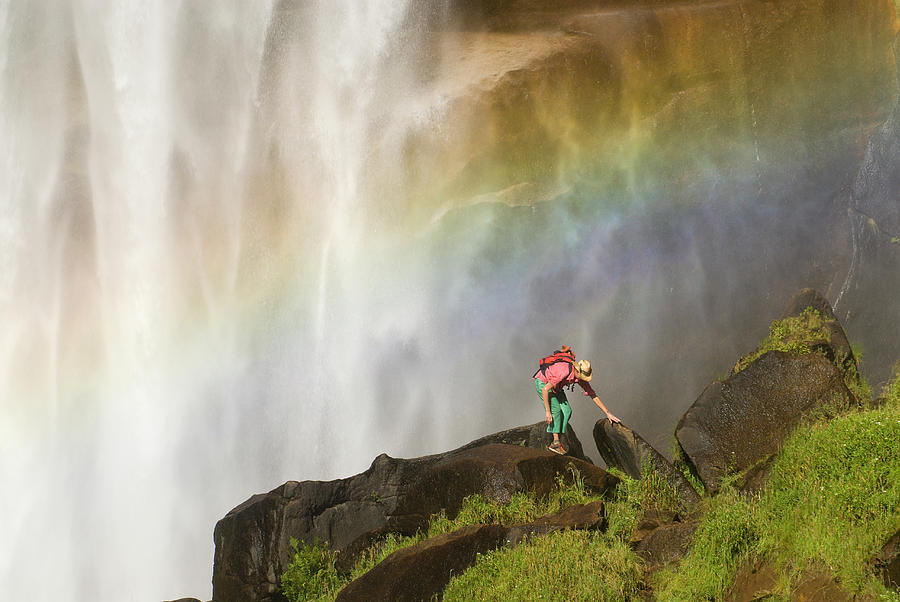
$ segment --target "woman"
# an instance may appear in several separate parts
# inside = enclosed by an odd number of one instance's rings
[[[542,367],[535,375],[535,387],[544,404],[546,421],[548,424],[547,431],[553,434],[553,441],[547,449],[562,456],[568,452],[560,442],[559,434],[565,433],[572,411],[563,388],[577,383],[584,390],[584,394],[592,399],[595,404],[603,411],[611,422],[620,423],[621,421],[612,414],[608,410],[592,389],[589,383],[592,377],[591,364],[586,360],[578,361],[558,361]]]

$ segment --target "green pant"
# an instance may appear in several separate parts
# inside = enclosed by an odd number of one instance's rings
[[[564,391],[560,388],[558,392],[551,389],[548,396],[549,398],[550,411],[554,421],[547,428],[547,433],[565,433],[568,422],[571,415],[572,411]],[[542,389],[546,384],[538,378],[535,378],[535,386],[543,408],[543,396]]]

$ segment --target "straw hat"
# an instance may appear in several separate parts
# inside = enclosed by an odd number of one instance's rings
[[[583,381],[588,382],[592,379],[592,370],[590,362],[586,360],[579,360],[573,364],[575,372],[577,378]]]

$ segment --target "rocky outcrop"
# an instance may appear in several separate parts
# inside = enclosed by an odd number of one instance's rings
[[[870,563],[876,574],[880,575],[881,579],[888,588],[892,588],[896,590],[900,590],[900,530],[889,539]]]
[[[697,472],[708,491],[717,492],[720,478],[728,472],[741,472],[778,451],[782,442],[805,413],[822,407],[847,408],[854,399],[844,383],[843,374],[832,362],[818,354],[795,355],[779,351],[770,351],[744,369],[724,381],[710,384],[680,420],[675,433],[680,447]]]
[[[438,536],[393,553],[365,574],[343,588],[337,597],[337,602],[419,602],[431,600],[442,592],[452,576],[460,574],[475,563],[477,556],[504,545],[515,545],[534,535],[540,535],[562,529],[601,529],[605,524],[602,500],[588,504],[568,507],[559,513],[541,518],[532,523],[507,526],[498,524],[481,525],[466,527],[452,533]]]
[[[778,571],[768,563],[748,561],[737,572],[734,582],[724,598],[729,602],[752,602],[774,598],[779,589]],[[869,598],[851,595],[841,587],[837,579],[824,568],[805,570],[795,577],[791,585],[790,599],[800,602],[815,602],[819,601],[838,602],[852,602],[856,600],[865,600]]]
[[[674,489],[685,511],[690,512],[696,508],[701,499],[685,476],[638,434],[623,424],[615,424],[606,419],[601,419],[595,424],[593,435],[599,452],[608,466],[617,468],[635,479],[639,479],[644,475],[644,468],[658,472]]]
[[[757,351],[738,362],[729,378],[710,384],[679,421],[674,434],[684,455],[710,493],[717,491],[719,479],[728,472],[740,473],[746,471],[743,485],[754,490],[761,488],[768,474],[769,464],[766,460],[780,448],[782,442],[803,416],[818,410],[837,410],[857,403],[848,387],[858,380],[857,365],[846,336],[826,299],[813,289],[803,289],[791,299],[782,315],[782,321],[773,325],[770,335]],[[816,310],[817,316],[804,314],[807,307]]]
[[[539,422],[534,424],[515,428],[499,432],[477,439],[462,447],[458,451],[469,449],[492,443],[499,443],[522,446],[542,450],[546,449],[553,439],[553,435],[547,432],[547,423]],[[567,450],[567,456],[577,458],[589,463],[593,463],[584,453],[582,445],[573,427],[569,423],[566,433],[559,435]]]
[[[385,455],[378,456],[368,470],[356,476],[329,482],[288,482],[268,493],[254,496],[230,512],[216,526],[214,536],[216,546],[213,576],[213,597],[216,602],[280,600],[279,579],[291,560],[290,539],[325,542],[338,553],[341,566],[347,568],[357,554],[375,539],[388,532],[412,534],[426,526],[431,515],[444,510],[452,519],[466,496],[477,493],[491,500],[506,502],[516,492],[529,490],[544,495],[555,486],[557,475],[571,480],[570,465],[578,470],[587,489],[603,493],[614,487],[615,480],[602,469],[584,461],[518,445],[488,443],[474,447],[467,446],[447,453],[415,459],[395,459]]]
[[[635,550],[644,561],[644,570],[649,573],[654,572],[673,562],[680,560],[688,551],[697,527],[697,521],[673,522],[661,525],[633,543]]]

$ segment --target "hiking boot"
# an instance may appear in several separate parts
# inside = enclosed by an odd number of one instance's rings
[[[565,455],[568,451],[557,441],[555,441],[549,445],[548,448],[550,451],[560,455]]]

